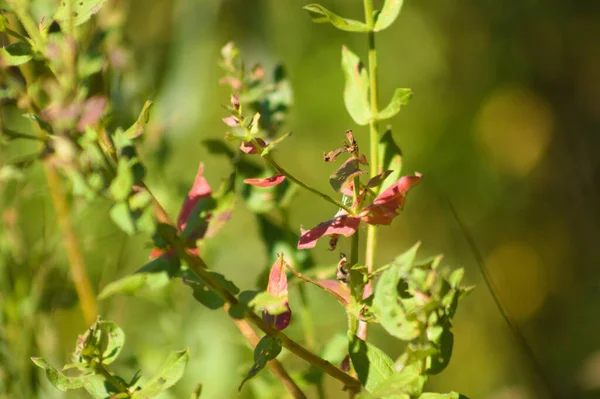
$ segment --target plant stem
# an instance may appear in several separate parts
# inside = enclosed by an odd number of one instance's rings
[[[28,9],[29,5],[29,1],[19,0],[11,0],[7,2],[12,8],[17,17],[22,24],[25,30],[39,51],[43,50],[45,43],[45,39],[40,32],[37,24],[34,20],[30,14]]]
[[[290,180],[308,191],[313,193],[329,202],[338,207],[343,209],[350,214],[352,213],[352,210],[345,205],[341,201],[336,200],[324,193],[323,193],[316,189],[311,187],[292,175],[283,168],[268,154],[263,156],[266,162],[272,167],[279,173],[285,176]]]
[[[102,363],[98,363],[95,368],[96,372],[102,375],[105,379],[122,393],[127,393],[128,397],[131,397],[131,394],[126,386],[120,381],[116,378],[106,369]]]
[[[205,284],[221,297],[227,305],[226,309],[236,306],[242,305],[235,296],[224,287],[209,273],[208,268],[203,259],[186,251],[185,245],[173,228],[175,225],[159,202],[152,195],[155,207],[155,213],[159,222],[171,226],[171,229],[159,229],[159,233],[171,247],[175,249],[179,257],[203,280]],[[297,343],[284,334],[262,320],[262,318],[246,308],[244,311],[244,320],[238,319],[240,323],[251,323],[267,334],[280,340],[285,348],[304,360],[322,370],[334,378],[344,383],[348,389],[359,391],[361,388],[359,381],[341,370],[329,362],[313,353]]]
[[[93,324],[97,317],[97,305],[88,276],[76,233],[71,222],[69,211],[65,195],[62,189],[60,179],[57,172],[52,165],[48,163],[44,163],[47,181],[53,202],[68,257],[71,270],[71,274],[84,316],[85,321],[87,325]]]
[[[378,145],[379,147],[378,116],[378,102],[377,67],[377,57],[375,41],[373,10],[373,4],[372,0],[363,0],[366,23],[370,29],[368,33],[368,54],[370,93],[370,105],[372,118],[369,124],[370,150],[370,178],[376,176],[380,171]],[[365,262],[368,273],[371,273],[374,267],[374,262],[376,246],[376,227],[368,224],[367,231]],[[365,340],[367,332],[366,324],[361,321],[361,339]],[[370,295],[372,291],[372,286],[370,280],[365,287],[365,295]]]

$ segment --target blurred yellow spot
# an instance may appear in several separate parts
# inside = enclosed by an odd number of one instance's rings
[[[496,294],[507,309],[510,316],[518,320],[527,319],[540,309],[548,295],[550,285],[547,273],[545,272],[544,265],[539,255],[533,248],[521,243],[514,242],[501,245],[494,250],[486,261],[486,266],[490,272],[493,284],[497,290]]]
[[[499,90],[492,94],[482,107],[477,118],[476,133],[478,141],[490,162],[503,172],[519,176],[527,175],[537,164],[544,154],[548,146],[554,126],[553,115],[546,101],[530,92],[516,88]]]

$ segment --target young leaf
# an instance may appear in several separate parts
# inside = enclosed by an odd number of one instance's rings
[[[196,386],[190,397],[190,399],[198,399],[202,396],[201,395],[203,389],[203,385],[200,383],[196,385]]]
[[[407,105],[412,97],[412,93],[411,89],[396,89],[392,98],[390,102],[384,109],[380,111],[378,115],[378,119],[381,120],[389,119],[396,115],[400,110],[403,105]]]
[[[355,122],[360,125],[367,125],[372,118],[368,99],[369,83],[368,73],[360,61],[359,57],[350,51],[347,47],[342,46],[342,67],[345,78],[344,101],[347,110]]]
[[[45,374],[51,384],[55,387],[61,391],[65,392],[69,390],[77,389],[82,388],[87,377],[79,376],[81,377],[68,377],[64,375],[51,366],[44,358],[38,357],[32,357],[31,359],[35,365],[45,370]]]
[[[161,368],[156,374],[141,390],[134,392],[131,399],[146,399],[157,395],[176,384],[183,375],[189,358],[189,352],[187,349],[182,351],[172,352]]]
[[[395,21],[399,14],[401,10],[403,4],[403,0],[386,0],[382,9],[376,16],[374,31],[380,31],[385,29],[391,25]]]
[[[402,155],[401,150],[395,141],[392,135],[391,129],[388,128],[379,141],[379,157],[383,170],[390,170],[392,171],[388,177],[384,180],[378,192],[384,191],[400,178],[402,167]]]
[[[111,209],[109,213],[111,218],[116,225],[128,235],[133,235],[136,231],[136,227],[130,211],[126,202],[121,202],[115,204]]]
[[[177,221],[180,231],[184,232],[184,236],[197,239],[205,233],[209,217],[209,213],[214,207],[214,201],[211,195],[211,189],[207,181],[203,176],[204,164],[200,163],[194,183],[182,205]],[[188,229],[188,222],[190,225]]]
[[[18,66],[23,64],[27,62],[32,59],[33,55],[33,51],[31,47],[28,43],[22,42],[17,42],[4,47],[0,48],[0,67],[9,66]]]
[[[248,154],[255,154],[259,152],[259,148],[257,147],[253,141],[243,141],[240,145],[240,150],[245,153]],[[264,140],[260,138],[255,138],[256,142],[257,141],[261,148],[265,148],[266,144]]]
[[[427,358],[427,373],[433,375],[442,372],[449,364],[453,349],[454,337],[453,333],[450,330],[450,326],[434,326],[443,329],[438,339],[429,339],[434,342],[439,349],[439,353],[431,356]],[[428,327],[428,337],[429,335],[429,330],[433,327]]]
[[[362,340],[354,335],[349,337],[348,347],[351,360],[360,382],[368,392],[374,393],[378,386],[393,374],[393,362],[387,354],[375,346]]]
[[[398,286],[402,269],[410,267],[413,264],[420,242],[406,252],[395,259],[391,267],[384,271],[379,279],[375,292],[372,309],[378,320],[386,330],[390,334],[400,339],[408,341],[417,338],[421,331],[417,320],[408,320],[405,309],[399,297],[398,290]]]
[[[145,103],[135,123],[124,132],[126,137],[131,140],[138,137],[142,135],[144,131],[144,126],[148,123],[150,116],[150,112],[153,102],[148,100]]]
[[[341,17],[323,7],[323,6],[316,4],[312,4],[302,7],[310,13],[313,21],[317,23],[325,23],[329,22],[337,28],[341,30],[353,32],[368,32],[369,28],[365,23],[358,21]]]
[[[263,313],[263,320],[280,331],[284,330],[290,323],[292,312],[288,300],[288,284],[286,272],[287,263],[283,260],[283,254],[280,254],[278,258],[272,266],[269,276],[267,288],[267,293],[274,298],[281,300],[283,300],[284,310],[283,312],[272,312],[267,307]]]
[[[96,399],[117,398],[121,398],[124,393],[120,392],[118,388],[114,386],[109,382],[101,375],[95,374],[86,379],[83,386],[86,391],[90,394],[92,398]],[[119,380],[122,380],[117,376],[112,376]],[[125,396],[126,399],[129,396]]]
[[[122,349],[125,341],[125,333],[116,323],[109,321],[99,321],[98,324],[101,332],[100,349],[103,363],[107,365],[115,361]]]
[[[58,9],[52,18],[61,25],[68,23],[68,20],[72,18],[74,27],[80,25],[90,19],[92,15],[98,12],[106,1],[107,0],[79,0],[71,2],[73,3],[72,15],[68,15],[68,6],[66,1],[61,1]]]
[[[267,362],[276,358],[282,350],[282,344],[279,339],[266,335],[258,343],[254,351],[254,363],[247,375],[241,383],[238,389],[240,392],[245,382],[257,375],[265,366]]]
[[[255,186],[260,187],[269,187],[281,184],[285,180],[286,176],[284,175],[276,175],[266,178],[252,178],[244,179],[244,183]]]
[[[133,163],[128,159],[123,157],[118,160],[117,175],[112,182],[109,188],[111,194],[116,201],[121,202],[126,200],[131,192],[133,187],[134,181],[134,177],[133,172],[131,167]]]

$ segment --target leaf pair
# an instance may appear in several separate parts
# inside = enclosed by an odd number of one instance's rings
[[[366,24],[362,22],[342,17],[328,10],[323,6],[316,4],[308,5],[304,7],[311,15],[315,23],[330,23],[340,30],[352,32],[367,32],[372,31],[377,32],[385,29],[391,25],[398,16],[402,8],[403,0],[386,0],[381,11],[376,11],[374,18],[374,25],[372,29]]]

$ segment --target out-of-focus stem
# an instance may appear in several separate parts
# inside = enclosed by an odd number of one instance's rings
[[[44,165],[48,184],[60,229],[70,265],[71,276],[73,280],[83,314],[87,325],[93,324],[97,317],[97,306],[95,297],[90,283],[78,240],[71,222],[68,205],[64,194],[58,174],[51,164],[45,163]]]

